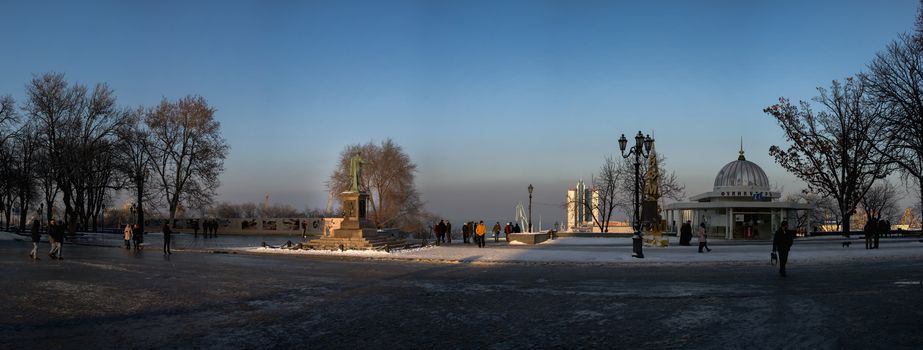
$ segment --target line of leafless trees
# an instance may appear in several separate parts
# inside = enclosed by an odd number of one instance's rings
[[[64,220],[71,233],[79,227],[96,229],[101,211],[109,205],[118,191],[132,191],[138,220],[143,226],[146,205],[153,207],[164,206],[171,220],[180,206],[194,207],[209,203],[214,195],[228,147],[220,132],[220,125],[214,117],[215,110],[201,96],[189,96],[173,101],[164,98],[157,106],[129,108],[118,105],[114,90],[103,82],[92,86],[68,82],[62,73],[46,73],[35,77],[26,84],[24,99],[19,103],[10,95],[0,96],[0,160],[4,165],[0,170],[0,208],[8,229],[14,212],[19,214],[20,229],[24,229],[29,217]]]
[[[276,203],[259,205],[254,202],[235,203],[227,202],[218,202],[209,208],[209,215],[214,217],[223,218],[298,218],[302,217],[311,218],[318,218],[330,216],[330,214],[326,213],[321,208],[304,208],[302,211],[290,205]]]
[[[921,8],[915,33],[902,34],[876,55],[868,66],[868,70],[847,78],[842,82],[834,80],[829,88],[818,88],[819,94],[811,103],[804,101],[794,103],[785,98],[763,110],[777,121],[786,136],[788,146],[772,146],[769,151],[778,164],[807,183],[809,191],[830,199],[834,203],[844,234],[850,231],[850,218],[860,207],[870,219],[891,215],[897,193],[885,179],[893,172],[898,170],[905,185],[915,188],[914,192],[923,198],[923,101],[923,8]]]

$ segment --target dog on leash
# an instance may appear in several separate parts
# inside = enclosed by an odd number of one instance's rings
[[[846,248],[850,247],[851,243],[850,241],[846,241],[842,243],[842,247]]]

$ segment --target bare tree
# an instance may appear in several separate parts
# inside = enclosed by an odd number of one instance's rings
[[[349,172],[350,158],[357,153],[363,158],[364,163],[361,174],[360,185],[361,189],[369,192],[369,218],[376,227],[392,227],[401,226],[401,220],[407,220],[414,221],[411,217],[421,210],[422,204],[414,183],[416,166],[402,149],[389,138],[379,144],[369,143],[362,145],[348,145],[341,154],[340,161],[330,178],[328,188],[334,193],[340,193],[349,190],[351,181]]]
[[[4,143],[9,138],[14,134],[12,129],[19,121],[19,115],[16,110],[15,101],[11,96],[8,95],[4,96],[0,96],[0,144]]]
[[[39,141],[34,126],[30,123],[26,123],[17,134],[14,140],[13,146],[14,152],[17,157],[14,161],[12,167],[16,169],[16,187],[18,192],[20,219],[20,230],[23,231],[26,229],[27,218],[31,205],[38,196],[37,189],[38,183],[36,171],[37,150]]]
[[[885,178],[889,170],[888,160],[875,150],[888,148],[880,143],[888,141],[877,136],[883,132],[882,115],[887,111],[880,101],[870,96],[863,78],[856,79],[849,77],[844,85],[834,80],[830,90],[818,88],[820,95],[813,99],[825,109],[815,113],[807,102],[802,101],[799,105],[794,105],[784,98],[780,98],[778,103],[763,110],[775,119],[786,135],[786,140],[791,143],[787,149],[774,145],[768,151],[782,167],[807,183],[810,191],[833,198],[837,204],[841,217],[843,232],[848,236],[850,229],[849,219],[861,199],[877,179]]]
[[[169,220],[173,220],[181,204],[190,207],[203,207],[210,203],[219,184],[218,176],[223,171],[225,159],[229,148],[220,133],[220,124],[214,117],[215,109],[209,106],[201,96],[187,96],[173,103],[165,99],[144,117],[151,134],[151,142],[147,147],[159,192],[168,207]]]
[[[604,162],[598,172],[591,181],[593,188],[589,190],[593,193],[589,199],[585,198],[585,193],[575,193],[574,198],[568,198],[567,207],[578,205],[590,216],[593,221],[593,225],[599,228],[600,232],[608,232],[609,223],[612,219],[615,209],[621,205],[619,201],[619,192],[622,181],[621,176],[625,175],[618,168],[618,162],[614,160],[611,156],[606,156]],[[568,218],[569,221],[576,218]]]
[[[286,204],[271,204],[262,209],[261,210],[261,217],[268,218],[289,218],[300,217],[305,215],[290,205]]]
[[[880,153],[898,166],[905,184],[915,183],[919,195],[923,196],[923,46],[923,42],[905,34],[888,45],[885,51],[879,52],[869,66],[870,72],[868,79],[870,91],[887,105],[889,112],[883,115],[884,132],[880,136],[891,140],[886,149],[879,149]],[[918,21],[918,39],[921,27]],[[918,20],[923,19],[923,11]]]
[[[632,158],[622,158],[618,163],[618,170],[620,182],[616,195],[617,195],[616,203],[621,212],[629,218],[633,216],[633,208],[635,184],[634,163]],[[669,199],[679,201],[685,197],[685,186],[679,182],[674,171],[667,171],[666,166],[667,157],[660,153],[656,153],[660,177],[660,188],[661,200]],[[648,172],[649,162],[642,161],[639,168],[638,188],[642,191],[647,186],[645,175]]]
[[[866,195],[862,197],[860,203],[862,208],[866,215],[866,219],[875,219],[879,220],[884,219],[891,221],[896,220],[900,214],[899,202],[902,199],[897,190],[889,181],[885,180],[870,188]]]
[[[227,202],[218,202],[213,206],[211,211],[214,216],[221,218],[245,218],[241,214],[240,206],[239,205]]]
[[[27,99],[23,109],[32,122],[36,125],[40,137],[41,149],[41,181],[44,192],[46,213],[49,220],[53,218],[53,209],[59,190],[66,189],[66,196],[72,195],[71,188],[66,179],[70,173],[67,166],[71,161],[72,143],[68,139],[67,134],[74,123],[73,120],[78,117],[86,92],[86,88],[78,85],[70,86],[66,81],[63,74],[55,73],[49,73],[33,78],[26,88]],[[68,208],[72,208],[70,203],[64,203]],[[69,202],[69,196],[64,202]]]
[[[143,233],[145,225],[145,203],[152,204],[155,200],[151,186],[144,186],[150,179],[151,159],[148,150],[151,140],[151,135],[149,130],[142,120],[145,113],[144,108],[140,107],[127,112],[128,116],[124,124],[117,130],[118,140],[117,151],[118,157],[117,164],[126,188],[133,189],[134,191],[137,220]]]
[[[808,204],[813,210],[802,210],[796,211],[796,225],[789,225],[792,227],[807,227],[808,223],[822,224],[826,221],[828,217],[839,217],[836,206],[830,198],[822,196],[807,189],[803,189],[801,192],[786,195],[783,200],[787,202]],[[772,192],[782,192],[774,190]]]

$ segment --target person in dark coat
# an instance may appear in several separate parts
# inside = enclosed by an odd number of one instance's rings
[[[516,233],[521,233],[522,231],[521,227],[520,227],[519,223],[517,223],[514,225],[513,232]]]
[[[865,240],[865,249],[873,249],[873,241],[874,231],[877,230],[877,224],[875,219],[870,218],[865,225],[863,229],[864,236]]]
[[[38,249],[38,245],[40,241],[41,236],[39,231],[40,229],[40,223],[37,219],[33,219],[31,229],[31,239],[33,247],[30,253],[30,257],[34,260],[41,260],[37,255]]]
[[[470,233],[470,226],[468,222],[465,222],[462,227],[463,244],[467,244],[469,243]]]
[[[452,226],[450,222],[450,221],[447,220],[446,223],[446,231],[447,241],[450,245],[452,241]]]
[[[197,237],[199,229],[199,224],[198,220],[194,220],[192,226],[192,227],[194,231],[194,237]],[[203,231],[203,235],[207,236],[207,231]],[[166,230],[167,225],[165,225],[164,227]]]
[[[437,236],[440,243],[444,243],[445,241],[446,227],[444,220],[440,220],[440,221],[437,227]]]
[[[164,223],[162,231],[163,231],[163,252],[168,255],[173,253],[170,250],[172,231],[168,223]],[[207,233],[202,232],[206,235]]]
[[[681,225],[680,232],[680,246],[690,246],[691,244],[692,234],[691,221],[687,221]]]
[[[56,220],[52,219],[49,224],[48,230],[49,236],[52,246],[49,256],[53,259],[63,259],[62,254],[62,245],[63,243],[65,226],[62,224],[57,224]]]
[[[132,236],[134,248],[135,251],[140,251],[141,249],[141,243],[143,242],[143,238],[142,236],[143,234],[140,229],[140,225],[136,224],[135,224],[133,225],[132,226]]]
[[[795,236],[794,231],[788,229],[788,221],[782,221],[780,227],[776,232],[773,239],[773,244],[772,251],[778,253],[779,265],[780,269],[779,272],[782,277],[786,277],[786,265],[790,250],[793,244]]]
[[[512,222],[508,222],[504,227],[505,240],[508,242],[510,241],[509,239],[509,235],[513,232]]]
[[[885,235],[890,235],[890,222],[886,220],[878,220],[878,228],[874,237],[874,248],[877,249],[879,248],[879,240],[880,236]]]

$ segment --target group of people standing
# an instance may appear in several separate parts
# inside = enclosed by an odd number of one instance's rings
[[[864,227],[865,249],[878,249],[880,237],[883,234],[889,234],[891,226],[889,220],[881,220],[870,218]]]
[[[50,219],[47,229],[48,238],[50,245],[49,257],[52,259],[62,260],[62,246],[64,239],[65,226],[62,224],[58,224],[55,219]],[[41,260],[38,256],[38,247],[41,237],[41,225],[38,219],[33,218],[31,229],[31,238],[33,246],[32,250],[30,252],[30,257],[34,260]]]
[[[140,225],[136,224],[132,225],[130,224],[126,224],[123,233],[124,244],[126,249],[130,249],[134,248],[135,251],[141,251],[141,245],[143,242],[143,233],[140,228]]]
[[[482,220],[478,222],[470,221],[463,223],[461,230],[463,243],[468,244],[472,241],[480,247],[485,247],[487,230],[486,224]],[[440,220],[440,222],[434,225],[433,230],[436,240],[436,244],[446,243],[452,243],[452,238],[451,223],[446,220]],[[521,232],[520,225],[509,222],[505,226],[501,226],[498,221],[491,228],[495,242],[499,242],[500,233],[504,232],[506,241],[509,242],[509,234]]]
[[[204,220],[201,226],[205,238],[212,237],[216,237],[219,226],[218,220],[213,219]],[[200,228],[198,220],[193,222],[192,228],[194,231],[194,237],[198,237],[198,232]],[[306,232],[306,225],[305,230]]]
[[[690,246],[692,237],[692,225],[690,220],[683,223],[680,229],[680,246]],[[699,245],[698,250],[699,253],[703,253],[703,249],[709,252],[712,250],[708,247],[707,240],[706,227],[704,223],[700,223],[696,231],[696,236],[697,236]]]
[[[434,232],[436,240],[436,245],[440,245],[442,243],[447,243],[451,244],[452,240],[452,226],[450,222],[446,220],[441,220],[438,224],[434,225]]]
[[[130,225],[132,224],[126,224],[123,232],[123,236],[125,248],[131,250],[133,245],[134,251],[141,251],[142,249],[143,237],[144,233],[138,224]],[[172,242],[172,230],[167,222],[164,222],[162,227],[163,239],[163,251],[165,255],[172,254],[171,248]]]

